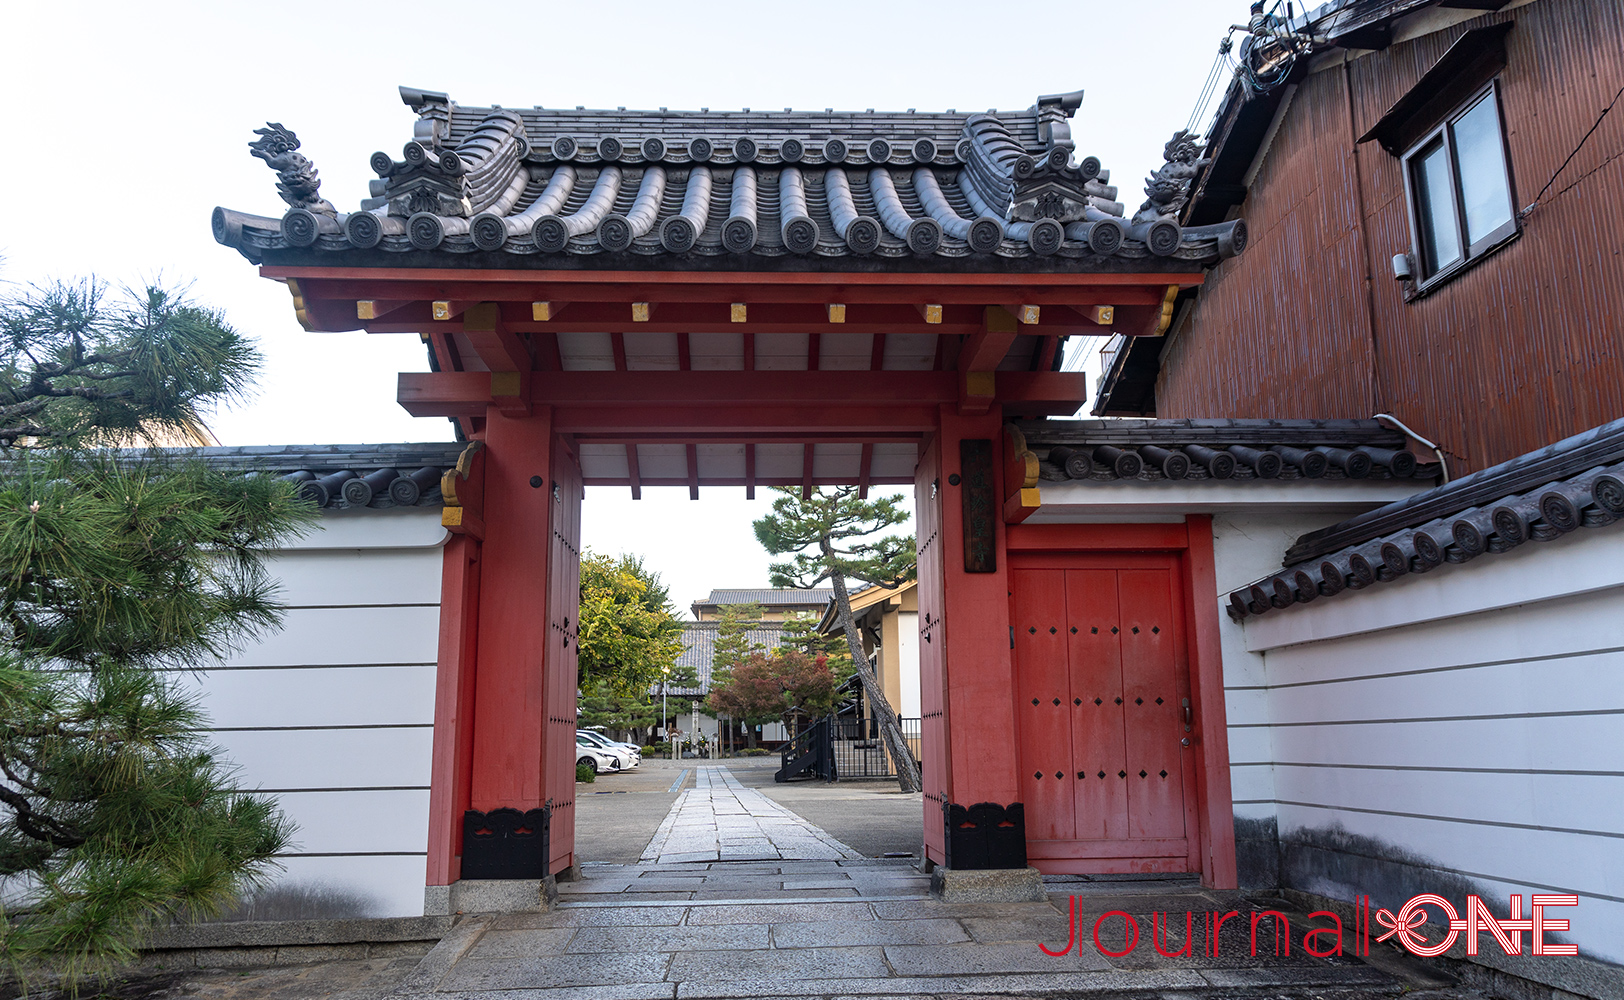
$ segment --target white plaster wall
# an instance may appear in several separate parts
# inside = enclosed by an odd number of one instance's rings
[[[1226,621],[1226,671],[1251,675],[1244,699],[1231,692],[1232,754],[1266,752],[1272,783],[1243,777],[1248,767],[1236,765],[1237,796],[1263,796],[1270,783],[1282,841],[1311,840],[1334,827],[1377,845],[1389,864],[1402,853],[1419,880],[1466,879],[1495,896],[1502,912],[1508,893],[1573,892],[1582,902],[1566,915],[1582,955],[1624,962],[1624,703],[1624,528],[1582,529],[1553,542],[1528,544],[1509,552],[1248,620],[1243,631]],[[1314,891],[1342,896],[1330,883]],[[1234,649],[1237,630],[1249,649]]]
[[[360,899],[373,916],[422,914],[443,530],[436,507],[403,510],[326,513],[318,528],[272,556],[268,567],[282,585],[281,600],[290,607],[283,629],[247,646],[205,675],[187,678],[209,716],[215,742],[239,770],[239,786],[271,793],[298,826],[277,885],[282,888],[339,891]]]
[[[1234,809],[1238,819],[1272,820],[1277,816],[1269,706],[1263,655],[1248,650],[1244,628],[1221,610],[1219,616]],[[1214,514],[1213,522],[1216,593],[1204,597],[1223,607],[1230,592],[1280,568],[1281,553],[1303,534],[1368,508],[1367,504],[1357,508],[1261,511],[1254,509]]]
[[[910,718],[921,718],[920,672],[918,614],[912,611],[899,611],[897,630],[901,696],[900,716]]]

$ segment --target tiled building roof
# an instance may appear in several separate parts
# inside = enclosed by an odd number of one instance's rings
[[[261,131],[253,151],[280,173],[279,191],[292,208],[280,219],[215,209],[214,236],[254,260],[309,260],[311,250],[333,263],[397,263],[402,255],[437,264],[514,267],[524,257],[543,267],[626,267],[630,256],[644,269],[678,257],[682,268],[699,266],[695,259],[805,269],[843,259],[856,268],[864,257],[915,259],[975,258],[978,271],[1058,256],[1104,271],[1193,270],[1244,250],[1246,226],[1238,220],[1197,228],[1182,228],[1175,219],[1194,169],[1194,144],[1169,144],[1169,158],[1139,212],[1130,214],[1096,157],[1078,154],[1069,126],[1082,93],[1051,95],[1018,112],[692,112],[480,107],[461,107],[444,94],[401,87],[401,97],[420,117],[401,154],[373,153],[371,195],[356,213],[341,213],[320,197],[315,167],[299,153],[298,137],[277,125]]]
[[[172,454],[192,456],[218,468],[266,473],[301,483],[301,494],[323,509],[384,509],[401,506],[433,506],[441,503],[440,480],[445,469],[454,466],[465,444],[449,443],[219,447],[171,450]]]
[[[699,679],[698,687],[668,687],[665,692],[670,695],[697,696],[708,694],[712,678],[712,667],[720,622],[693,622],[684,624],[682,639],[684,649],[677,661],[677,667],[691,667]],[[762,622],[754,625],[745,632],[746,642],[765,650],[778,648],[786,629],[782,623]],[[661,690],[657,683],[649,689],[651,694],[658,695]]]
[[[1100,482],[1125,481],[1201,480],[1430,479],[1439,475],[1439,464],[1418,462],[1405,448],[1405,437],[1373,420],[1121,419],[1025,422],[1017,424],[1039,460],[1039,478],[1049,481],[1084,480]]]
[[[1235,621],[1386,582],[1407,575],[1506,551],[1524,543],[1546,541],[1579,529],[1607,526],[1624,517],[1624,420],[1618,420],[1520,457],[1302,537],[1286,553],[1283,570],[1230,593],[1228,611]]]
[[[695,606],[719,606],[757,603],[767,607],[798,606],[822,606],[834,595],[831,589],[764,588],[760,589],[713,589],[705,600],[695,602]]]

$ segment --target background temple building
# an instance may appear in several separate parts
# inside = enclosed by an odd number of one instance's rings
[[[834,593],[827,589],[801,590],[790,588],[756,588],[752,589],[713,589],[705,599],[693,602],[690,608],[696,620],[702,622],[719,620],[721,608],[731,605],[760,605],[761,620],[765,622],[780,622],[790,615],[821,614]]]

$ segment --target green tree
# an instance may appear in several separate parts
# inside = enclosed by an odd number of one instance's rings
[[[661,682],[682,652],[681,623],[676,619],[667,591],[657,574],[645,568],[640,557],[625,555],[615,557],[587,552],[582,556],[578,644],[580,683],[583,694],[637,696]]]
[[[823,633],[820,617],[816,615],[790,613],[784,618],[784,629],[778,645],[782,648],[796,650],[813,657],[823,656],[828,658],[829,664],[838,681],[843,682],[854,671],[844,634]]]
[[[82,283],[29,289],[0,302],[0,618],[0,817],[0,874],[18,894],[0,926],[0,958],[21,974],[44,963],[69,981],[132,956],[146,930],[164,917],[215,913],[265,882],[293,829],[270,799],[237,791],[230,767],[202,735],[208,722],[175,678],[207,667],[243,641],[278,626],[281,612],[262,556],[319,516],[282,481],[211,470],[200,462],[150,453],[94,451],[85,446],[197,433],[206,409],[243,393],[258,366],[258,353],[216,313],[156,287],[110,303],[101,285]]]
[[[635,734],[640,740],[658,719],[659,706],[652,704],[648,694],[623,695],[597,690],[583,693],[579,705],[579,720],[583,727],[601,726],[612,731]]]
[[[719,622],[713,653],[711,678],[712,686],[726,683],[732,671],[743,663],[753,653],[760,651],[761,647],[750,640],[748,634],[762,619],[765,610],[759,602],[723,606],[718,608]],[[702,709],[717,718],[723,727],[730,727],[733,719],[727,712],[718,710],[708,697],[702,704]],[[747,735],[753,747],[753,729]]]
[[[761,647],[749,641],[748,634],[763,618],[763,606],[757,602],[737,605],[723,605],[718,609],[719,621],[712,662],[713,677],[737,666]]]
[[[819,488],[806,498],[795,488],[774,488],[780,494],[773,504],[771,514],[753,523],[757,538],[772,555],[793,554],[791,561],[771,565],[771,584],[809,589],[827,580],[833,589],[837,619],[865,694],[896,769],[902,792],[921,790],[919,771],[896,715],[865,656],[851,608],[846,582],[849,577],[892,589],[913,578],[917,561],[914,537],[884,533],[908,521],[908,512],[898,506],[904,499],[900,495],[872,500],[861,500],[857,487]]]

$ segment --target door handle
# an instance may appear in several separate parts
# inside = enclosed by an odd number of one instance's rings
[[[1192,732],[1192,712],[1190,699],[1186,697],[1181,699],[1184,717],[1184,732]]]

